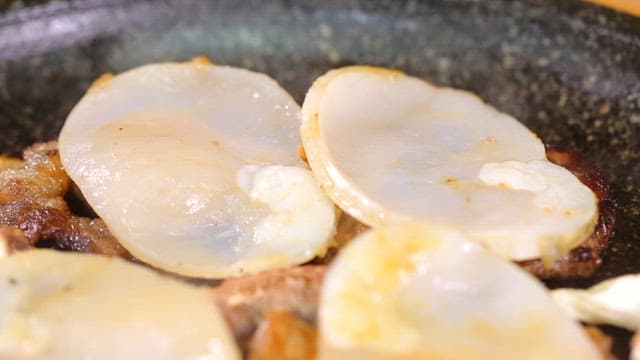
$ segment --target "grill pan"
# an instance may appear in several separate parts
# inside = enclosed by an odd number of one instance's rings
[[[204,54],[216,63],[244,67],[274,76],[300,103],[314,78],[331,68],[353,64],[368,64],[397,68],[440,85],[451,86],[473,91],[497,108],[521,120],[547,144],[578,151],[602,172],[618,205],[615,232],[601,268],[590,279],[566,281],[547,285],[584,287],[613,276],[640,270],[640,19],[575,0],[558,1],[552,0],[346,1],[326,0],[228,1],[90,0],[86,1],[35,1],[0,3],[0,125],[0,153],[14,155],[32,142],[55,139],[67,114],[93,80],[105,72],[120,72],[145,63],[172,60],[186,60]],[[629,332],[606,326],[602,328],[615,339],[614,350],[619,358],[627,358]]]

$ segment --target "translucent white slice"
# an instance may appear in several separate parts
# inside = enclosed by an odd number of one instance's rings
[[[573,318],[588,323],[615,325],[633,331],[640,329],[640,274],[630,274],[606,280],[586,290],[576,289],[557,289],[552,291],[553,299]]]
[[[359,236],[344,248],[330,267],[321,290],[319,313],[319,359],[599,359],[598,352],[579,325],[564,314],[551,298],[541,283],[513,264],[497,257],[454,231],[443,228],[408,225],[403,227],[383,228],[369,231]]]
[[[62,163],[90,204],[120,241],[133,255],[158,268],[188,276],[215,278],[302,263],[325,251],[333,231],[334,211],[331,201],[322,193],[311,173],[298,158],[300,114],[299,106],[275,81],[264,75],[237,68],[214,66],[200,59],[185,63],[168,63],[147,65],[95,83],[68,116],[59,138]],[[279,194],[270,197],[260,196],[257,192]]]
[[[551,258],[568,251],[580,243],[592,232],[597,216],[596,198],[593,192],[568,171],[547,161],[544,146],[537,136],[512,117],[499,112],[470,93],[447,88],[438,88],[418,79],[390,70],[367,67],[348,67],[329,72],[317,80],[310,89],[303,104],[302,139],[311,168],[331,198],[343,209],[361,221],[372,226],[381,226],[405,221],[426,220],[452,225],[504,257],[519,260],[542,257]]]
[[[17,253],[0,261],[0,359],[39,359],[56,360],[79,359],[136,359],[171,360],[178,359],[207,360],[240,359],[239,351],[225,322],[213,302],[209,291],[161,276],[151,270],[116,258],[74,253],[64,253],[51,250],[31,250]]]

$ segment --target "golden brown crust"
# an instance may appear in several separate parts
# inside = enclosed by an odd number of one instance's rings
[[[63,169],[58,156],[56,142],[45,143],[35,144],[24,151],[24,162],[18,159],[4,160],[4,164],[10,164],[10,166],[0,169],[0,203],[8,203],[28,199],[40,206],[58,209],[64,211],[69,211],[62,196],[68,189],[70,181]],[[23,166],[17,166],[20,161]]]
[[[130,257],[111,234],[102,220],[79,217],[72,214],[64,198],[70,186],[70,179],[64,170],[60,161],[56,142],[34,144],[23,152],[24,160],[3,158],[0,168],[0,226],[19,230],[26,241],[16,242],[16,250],[24,249],[38,245],[53,247],[59,249]]]
[[[57,247],[67,250],[100,254],[110,256],[118,256],[133,260],[133,257],[120,244],[111,233],[104,222],[100,219],[94,219],[72,216],[67,221],[62,233],[58,235],[55,239]]]
[[[225,318],[229,324],[236,338],[241,344],[250,338],[268,311],[279,310],[290,312],[311,324],[315,324],[320,286],[327,267],[306,265],[286,269],[267,271],[261,273],[226,279],[220,286],[214,289],[214,297]]]
[[[24,166],[24,162],[20,159],[14,158],[12,157],[0,156],[0,170],[20,168]]]
[[[250,344],[249,355],[249,360],[269,360],[273,359],[288,360],[313,360],[316,356],[316,343],[317,333],[315,328],[291,313],[286,311],[274,310],[266,313],[264,320],[260,323]]]
[[[25,250],[31,248],[32,246],[21,230],[13,227],[0,227],[0,255],[6,255],[11,254],[17,251]]]

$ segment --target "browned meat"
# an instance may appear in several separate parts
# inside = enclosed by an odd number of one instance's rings
[[[94,220],[73,215],[63,197],[69,189],[70,181],[60,162],[56,142],[34,144],[23,152],[24,161],[10,158],[0,158],[0,226],[18,228],[28,243],[21,245],[20,249],[38,245],[45,245],[61,249],[130,257],[111,234],[104,223],[98,219]]]
[[[615,356],[612,353],[612,348],[613,342],[611,338],[596,327],[592,326],[585,326],[584,328],[586,333],[592,341],[596,346],[600,352],[603,360],[616,360]]]
[[[271,271],[225,280],[221,286],[214,289],[215,299],[245,354],[250,360],[273,359],[313,359],[317,335],[316,320],[319,294],[326,268],[325,266],[300,266],[282,270]],[[594,326],[585,326],[586,333],[601,352],[604,360],[614,360],[611,338]]]
[[[573,173],[586,185],[592,189],[599,199],[598,209],[599,217],[594,231],[581,245],[574,249],[566,256],[556,261],[552,267],[545,267],[541,260],[537,259],[519,262],[519,264],[531,273],[540,278],[547,279],[563,279],[579,277],[589,277],[601,265],[603,253],[607,247],[608,241],[612,234],[615,218],[615,205],[609,194],[609,187],[597,170],[591,166],[576,153],[549,147],[546,154],[549,160],[568,169]]]
[[[337,254],[339,249],[346,245],[349,241],[361,233],[369,229],[369,227],[351,216],[347,213],[337,209],[337,215],[338,219],[336,227],[336,233],[335,233],[333,246],[328,249],[327,253],[323,256],[314,258],[309,264],[316,265],[326,265],[330,263]]]
[[[273,359],[288,360],[311,360],[315,359],[316,343],[317,333],[315,328],[289,312],[276,310],[267,312],[264,320],[260,323],[250,344],[249,355],[249,360],[269,360]]]
[[[68,211],[67,205],[63,198],[69,186],[70,181],[63,169],[57,153],[57,146],[55,142],[36,144],[26,149],[23,154],[24,160],[5,158],[0,164],[0,204],[8,204],[28,200],[40,207]]]
[[[120,256],[133,261],[133,258],[119,243],[116,238],[112,235],[104,222],[100,219],[91,219],[82,217],[70,216],[62,233],[55,237],[56,245],[62,249],[100,254],[111,256]]]
[[[0,227],[0,256],[6,254],[10,254],[17,251],[24,250],[31,248],[32,246],[29,241],[24,235],[20,229],[12,227]]]
[[[0,156],[0,171],[7,169],[18,169],[24,166],[24,162],[21,160],[16,158],[10,157]]]
[[[287,311],[297,316],[311,324],[315,324],[319,290],[323,276],[326,270],[326,266],[316,266],[306,265],[287,269],[268,271],[256,274],[227,279],[218,287],[214,289],[215,300],[240,343],[246,342],[252,335],[269,310],[278,310]]]
[[[362,223],[345,212],[342,212],[338,219],[338,223],[336,227],[336,233],[335,238],[337,246],[341,247],[345,245],[352,239],[358,235],[369,229],[369,226]]]

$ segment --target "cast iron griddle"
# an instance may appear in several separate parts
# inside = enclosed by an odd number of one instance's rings
[[[334,0],[208,1],[93,0],[78,2],[53,2],[31,7],[9,6],[0,16],[0,153],[16,155],[21,148],[36,141],[55,139],[67,114],[94,78],[105,72],[119,72],[144,63],[172,60],[185,60],[204,53],[216,63],[239,66],[271,74],[300,101],[314,78],[331,68],[351,64],[370,64],[397,68],[440,85],[448,85],[473,91],[498,108],[517,117],[541,136],[545,143],[582,152],[601,171],[610,184],[618,207],[615,234],[603,265],[593,278],[560,285],[585,286],[622,273],[640,272],[640,74],[640,20],[575,0],[558,2],[554,0],[486,1],[461,0],[441,1],[338,1]],[[605,329],[616,337],[616,353],[625,358],[629,333],[615,329]]]

